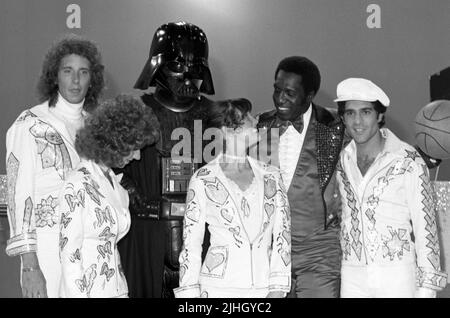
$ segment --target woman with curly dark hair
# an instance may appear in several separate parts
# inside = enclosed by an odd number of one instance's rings
[[[95,108],[99,96],[104,86],[103,69],[100,52],[95,44],[90,41],[75,35],[70,35],[55,43],[50,49],[45,57],[38,86],[41,104],[24,111],[9,129],[6,136],[7,156],[7,168],[9,195],[9,207],[8,212],[11,234],[7,244],[6,253],[11,256],[21,255],[21,284],[23,297],[57,297],[60,281],[60,267],[58,254],[59,216],[57,212],[57,196],[69,170],[76,166],[80,160],[74,146],[76,131],[82,126],[87,113]]]
[[[84,127],[78,131],[75,143],[75,147],[82,160],[72,173],[67,177],[59,197],[60,203],[59,209],[61,217],[60,230],[60,256],[62,272],[60,297],[128,297],[128,290],[126,280],[121,266],[117,243],[128,231],[130,227],[129,200],[128,193],[120,184],[121,175],[115,175],[111,168],[121,168],[134,159],[140,160],[140,149],[157,141],[159,137],[159,123],[152,110],[141,103],[138,99],[125,95],[120,95],[114,99],[104,102],[87,119]]]

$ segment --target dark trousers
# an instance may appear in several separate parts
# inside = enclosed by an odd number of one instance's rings
[[[340,293],[341,250],[338,238],[339,233],[338,229],[334,228],[317,232],[299,243],[293,242],[292,249],[292,284],[291,291],[287,297],[290,298],[338,298]]]
[[[128,285],[129,293],[129,297],[134,298],[161,298],[163,289],[164,260],[166,245],[164,244],[165,230],[165,226],[161,221],[132,217],[130,230],[126,236],[118,243],[118,247],[121,258],[122,265]]]

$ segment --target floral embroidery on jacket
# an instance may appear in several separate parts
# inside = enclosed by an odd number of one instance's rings
[[[46,227],[44,226],[52,227],[56,224],[58,224],[58,217],[57,213],[55,209],[58,204],[58,198],[50,196],[45,199],[41,199],[41,203],[38,203],[36,209],[36,227]]]

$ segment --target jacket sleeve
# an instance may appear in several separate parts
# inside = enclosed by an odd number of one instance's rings
[[[269,291],[280,291],[288,293],[291,287],[291,232],[290,209],[286,192],[281,175],[278,172],[275,176],[277,193],[276,191],[275,202],[276,208],[274,217],[273,238],[273,245],[270,262]]]
[[[204,187],[202,181],[193,175],[190,182],[186,200],[186,206],[183,224],[183,246],[179,257],[180,271],[179,287],[174,289],[174,293],[177,298],[189,298],[200,297],[200,293],[199,276],[202,262],[201,258],[202,250],[202,245],[204,238],[206,214],[204,206],[205,202]]]
[[[36,173],[38,156],[36,143],[29,130],[31,125],[34,120],[17,121],[11,126],[6,135],[6,144],[7,152],[6,165],[8,185],[8,218],[10,229],[10,238],[7,242],[6,253],[10,256],[14,256],[30,252],[35,252],[37,248],[36,243],[36,235],[35,212],[36,201],[35,194],[35,177]]]
[[[60,229],[60,239],[59,244],[60,250],[61,272],[61,287],[60,294],[65,297],[74,298],[88,297],[89,287],[92,286],[92,275],[83,275],[83,257],[81,248],[83,243],[83,217],[89,205],[85,201],[85,191],[81,181],[75,181],[74,178],[69,177],[66,182],[59,196],[60,206],[59,206],[61,218]]]
[[[423,287],[438,291],[446,287],[447,274],[441,271],[440,262],[440,250],[435,213],[435,204],[433,194],[433,190],[430,182],[428,169],[424,163],[411,162],[405,183],[407,196],[415,240],[415,248],[417,259],[416,279],[417,287]]]

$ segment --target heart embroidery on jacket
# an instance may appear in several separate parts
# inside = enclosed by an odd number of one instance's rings
[[[227,209],[221,209],[221,213],[220,211],[222,217],[229,223],[231,223],[233,219],[233,209],[231,212]]]
[[[195,194],[195,193],[193,189],[189,189],[186,197],[186,203],[189,203],[194,198]]]
[[[205,184],[206,188],[205,192],[209,200],[210,200],[221,205],[222,205],[227,201],[229,194],[228,192],[221,182],[216,178],[215,177],[214,181],[205,181]]]
[[[223,254],[219,253],[214,253],[210,252],[207,257],[205,261],[205,265],[210,273],[219,266],[224,263],[225,259],[225,257]]]
[[[282,235],[283,237],[286,241],[287,242],[291,241],[290,240],[290,231],[286,230],[283,230]]]
[[[283,262],[285,265],[286,267],[291,261],[291,256],[289,252],[284,250],[280,253],[281,259],[282,257]]]
[[[276,207],[272,204],[266,203],[264,205],[264,209],[269,219],[270,219],[274,212],[275,208]]]
[[[189,205],[189,206],[185,213],[185,217],[196,223],[199,222],[200,215],[200,211],[197,209],[195,209],[195,206],[193,206]]]
[[[271,179],[265,179],[264,182],[264,193],[266,198],[269,199],[270,199],[275,196],[276,192],[276,184],[275,180]]]
[[[203,291],[200,296],[200,298],[208,298],[208,292],[207,291]]]

